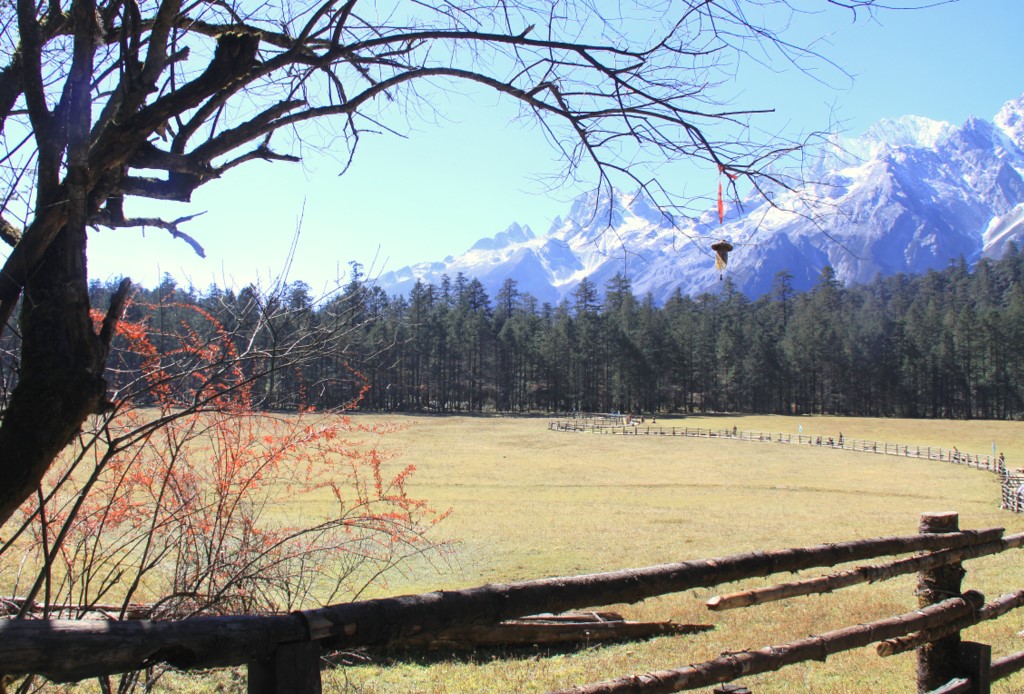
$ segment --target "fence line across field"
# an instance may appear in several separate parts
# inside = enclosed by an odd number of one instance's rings
[[[956,512],[923,513],[918,534],[854,540],[804,547],[748,553],[577,576],[549,578],[339,604],[284,615],[202,616],[180,621],[16,619],[0,620],[0,673],[10,676],[38,673],[58,683],[152,667],[161,661],[185,670],[248,665],[247,690],[252,694],[321,694],[322,652],[386,644],[405,635],[437,632],[454,627],[496,623],[528,615],[627,602],[778,574],[917,553],[882,565],[866,565],[827,575],[812,592],[829,592],[865,582],[848,578],[859,574],[869,583],[918,571],[917,610],[827,631],[776,646],[730,651],[705,662],[578,686],[565,693],[588,694],[676,692],[717,685],[715,692],[740,691],[731,681],[874,644],[879,656],[888,657],[914,647],[917,651],[917,694],[958,691],[989,692],[992,683],[1024,669],[1024,650],[993,659],[990,644],[961,641],[960,631],[1024,606],[1024,589],[1014,588],[988,603],[978,591],[962,590],[963,561],[1022,549],[1024,534],[1006,535],[1001,527],[961,531]],[[755,609],[759,603],[810,594],[789,582],[772,587],[750,586],[744,593],[760,596],[747,601],[731,594],[708,604]]]
[[[1016,513],[1024,513],[1024,472],[1011,473],[999,455],[966,453],[956,448],[895,443],[842,437],[743,431],[732,428],[713,429],[709,428],[659,425],[655,423],[637,422],[618,415],[578,415],[553,419],[548,422],[548,430],[601,434],[636,436],[640,435],[724,439],[752,442],[805,445],[875,454],[948,462],[998,474],[1001,479],[1001,507]]]

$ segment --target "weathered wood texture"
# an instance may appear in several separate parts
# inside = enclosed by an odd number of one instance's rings
[[[778,670],[785,666],[809,660],[825,661],[828,656],[885,639],[940,625],[967,614],[981,606],[983,599],[980,594],[969,592],[961,596],[922,608],[916,611],[865,624],[843,628],[780,645],[755,650],[724,654],[715,659],[677,669],[630,676],[565,690],[565,694],[605,694],[620,693],[653,694],[690,690],[725,682],[741,677]]]
[[[961,674],[967,675],[971,683],[974,694],[991,694],[991,656],[992,650],[990,645],[974,642],[962,641],[959,654],[958,663]]]
[[[983,621],[995,619],[1004,615],[1010,611],[1024,606],[1024,589],[1000,597],[995,600],[984,605],[976,612],[936,629],[920,632],[903,637],[885,640],[877,645],[877,653],[884,658],[913,650],[933,641],[946,637]]]
[[[713,624],[678,624],[670,621],[654,622],[632,622],[615,613],[599,613],[594,612],[526,617],[490,625],[455,627],[432,634],[423,634],[400,638],[389,645],[399,649],[432,650],[469,650],[480,647],[517,647],[539,645],[587,644],[606,641],[647,639],[655,636],[692,634],[712,630]]]
[[[957,631],[923,644],[917,651],[917,682],[918,692],[928,692],[961,675],[958,659],[961,645],[960,635]],[[922,607],[939,603],[948,598],[960,595],[964,569],[959,562],[929,569],[919,573],[917,589],[918,603]],[[959,515],[953,512],[922,514],[919,531],[923,534],[941,534],[957,532],[959,528]]]
[[[0,621],[0,671],[11,675],[37,673],[61,683],[101,674],[124,672],[162,661],[179,667],[216,667],[242,664],[269,656],[276,644],[321,638],[325,649],[387,644],[397,638],[459,626],[486,625],[523,616],[640,601],[651,597],[738,580],[910,552],[946,549],[979,544],[989,531],[966,531],[957,533],[887,537],[691,561],[589,575],[555,578],[365,601],[274,617],[208,617],[175,622],[124,621],[24,620]]]
[[[1024,547],[1024,532],[999,539],[1002,529],[995,528],[984,532],[991,540],[978,545],[915,556],[880,565],[862,566],[838,573],[712,597],[707,603],[709,610],[718,611],[751,606],[805,595],[825,593],[856,585],[887,580],[900,575],[936,568],[970,559]]]
[[[1018,513],[1024,513],[1024,475],[1016,474],[1005,474],[1002,476],[1001,491],[1002,496],[1001,505],[1002,508]]]
[[[917,535],[907,537],[859,541],[747,554],[621,571],[507,584],[494,584],[472,589],[384,599],[324,608],[307,612],[334,625],[330,646],[342,648],[357,645],[383,644],[409,633],[436,631],[458,625],[489,624],[526,615],[548,612],[562,612],[588,606],[638,602],[646,598],[758,576],[836,564],[873,556],[897,554],[925,549],[932,542],[944,543],[944,536]],[[978,543],[978,532],[968,533],[955,542],[958,547]]]
[[[956,678],[942,686],[928,693],[929,694],[974,694],[973,684],[970,679],[964,678]]]
[[[199,618],[174,622],[75,620],[11,620],[0,623],[0,672],[12,675],[35,673],[57,682],[72,681],[100,675],[124,672],[163,662],[185,669],[233,666],[270,657],[281,643],[308,640],[308,632],[301,618],[295,614],[270,617],[243,616]]]
[[[1009,676],[1024,669],[1024,650],[1016,653],[1012,654],[993,660],[990,669],[992,679],[995,681]]]
[[[251,661],[248,666],[247,690],[248,694],[321,694],[322,688],[320,673],[321,647],[315,640],[297,643],[286,644],[277,648],[274,653],[265,658]]]

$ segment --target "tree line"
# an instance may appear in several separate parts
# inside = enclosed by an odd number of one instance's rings
[[[832,267],[825,267],[810,291],[795,291],[791,274],[778,273],[769,294],[750,300],[726,276],[717,292],[691,297],[677,292],[659,306],[650,295],[637,297],[628,278],[618,274],[602,287],[585,278],[567,298],[556,304],[539,302],[509,278],[492,299],[478,280],[460,274],[436,284],[418,282],[406,296],[389,295],[364,277],[359,264],[353,264],[350,280],[334,295],[318,301],[304,282],[293,282],[266,293],[249,286],[238,292],[212,287],[205,292],[181,288],[169,276],[155,289],[140,290],[125,316],[145,311],[167,331],[190,329],[183,307],[197,304],[219,320],[225,333],[258,358],[254,385],[262,408],[336,407],[361,396],[361,407],[385,411],[460,412],[563,412],[567,411],[813,413],[850,415],[949,418],[1018,418],[1024,413],[1024,254],[1014,245],[1000,260],[981,259],[972,270],[962,258],[944,269],[917,276],[900,274],[849,287],[840,286]],[[99,306],[116,287],[93,282],[93,299]],[[121,368],[115,380],[131,379],[129,369]],[[315,352],[297,360],[296,351]]]

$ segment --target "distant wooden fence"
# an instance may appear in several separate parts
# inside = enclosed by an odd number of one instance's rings
[[[582,415],[549,420],[548,429],[555,431],[632,436],[658,436],[710,438],[755,442],[814,446],[859,452],[948,462],[994,473],[1001,477],[1001,507],[1017,513],[1024,513],[1024,474],[1011,472],[1000,457],[995,455],[966,453],[954,448],[895,443],[840,437],[743,431],[734,427],[717,429],[659,425],[635,420],[629,424],[625,418],[614,415]]]
[[[923,514],[918,534],[744,554],[596,574],[529,581],[349,603],[277,616],[198,617],[176,622],[24,619],[0,621],[0,672],[5,676],[40,674],[60,683],[143,669],[165,662],[183,670],[247,664],[250,694],[318,694],[321,690],[322,652],[388,644],[404,636],[439,632],[454,627],[491,624],[528,615],[621,603],[764,576],[897,555],[911,555],[883,564],[864,565],[825,575],[716,597],[707,603],[710,610],[746,607],[920,572],[917,591],[919,610],[843,628],[767,648],[731,652],[703,663],[582,686],[567,691],[590,694],[614,692],[673,692],[713,686],[872,644],[882,657],[917,649],[917,692],[988,692],[991,683],[1024,669],[1024,650],[993,659],[991,645],[960,642],[959,631],[985,620],[996,619],[1024,605],[1024,588],[987,602],[976,591],[961,592],[962,562],[1024,547],[1024,533],[1006,536],[1001,528],[960,532],[956,513]],[[722,687],[715,691],[741,691]]]

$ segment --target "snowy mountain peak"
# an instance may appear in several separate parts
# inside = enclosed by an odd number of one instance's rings
[[[1024,149],[1024,94],[1014,99],[1006,102],[994,118],[994,122],[1018,148]]]
[[[507,229],[490,238],[483,238],[476,242],[469,250],[472,251],[479,251],[496,250],[507,247],[513,244],[523,243],[535,238],[535,235],[529,227],[513,222]]]
[[[550,233],[559,238],[575,244],[602,243],[609,228],[618,230],[643,226],[653,226],[664,229],[673,228],[673,218],[651,201],[642,191],[631,193],[617,191],[585,193],[574,200],[567,218],[557,220]]]
[[[950,123],[912,115],[907,115],[897,118],[885,118],[872,125],[860,137],[849,137],[836,134],[831,136],[827,145],[814,152],[808,152],[807,170],[810,179],[824,181],[833,177],[833,173],[849,167],[856,167],[875,159],[885,159],[894,150],[902,148],[934,148],[957,131]]]
[[[905,146],[933,148],[950,134],[954,128],[950,123],[912,115],[906,115],[898,118],[889,118],[883,119],[868,128],[860,139],[867,143],[884,144],[890,147],[901,147]]]
[[[437,284],[444,273],[478,278],[492,297],[508,278],[542,302],[555,302],[569,296],[584,276],[601,289],[617,274],[628,278],[636,295],[651,294],[656,301],[666,301],[676,290],[694,296],[721,288],[720,272],[715,270],[710,244],[725,237],[735,245],[726,270],[735,287],[754,298],[768,292],[778,272],[790,273],[794,289],[811,288],[825,265],[831,266],[842,283],[867,282],[879,274],[918,273],[944,266],[962,256],[972,263],[983,257],[999,257],[1011,243],[1024,244],[1024,96],[1007,102],[992,122],[973,117],[960,126],[918,116],[882,120],[858,138],[834,137],[809,170],[805,191],[776,191],[770,204],[760,197],[747,197],[741,207],[727,205],[726,223],[721,226],[712,202],[698,218],[672,218],[644,195],[604,189],[577,197],[564,217],[555,219],[548,234],[537,237],[527,228],[514,224],[496,236],[479,241],[469,252],[443,263],[422,263],[380,276],[377,283],[391,293],[406,293],[418,279]],[[815,215],[785,213],[785,208],[801,209],[795,198],[801,194],[819,210]]]

